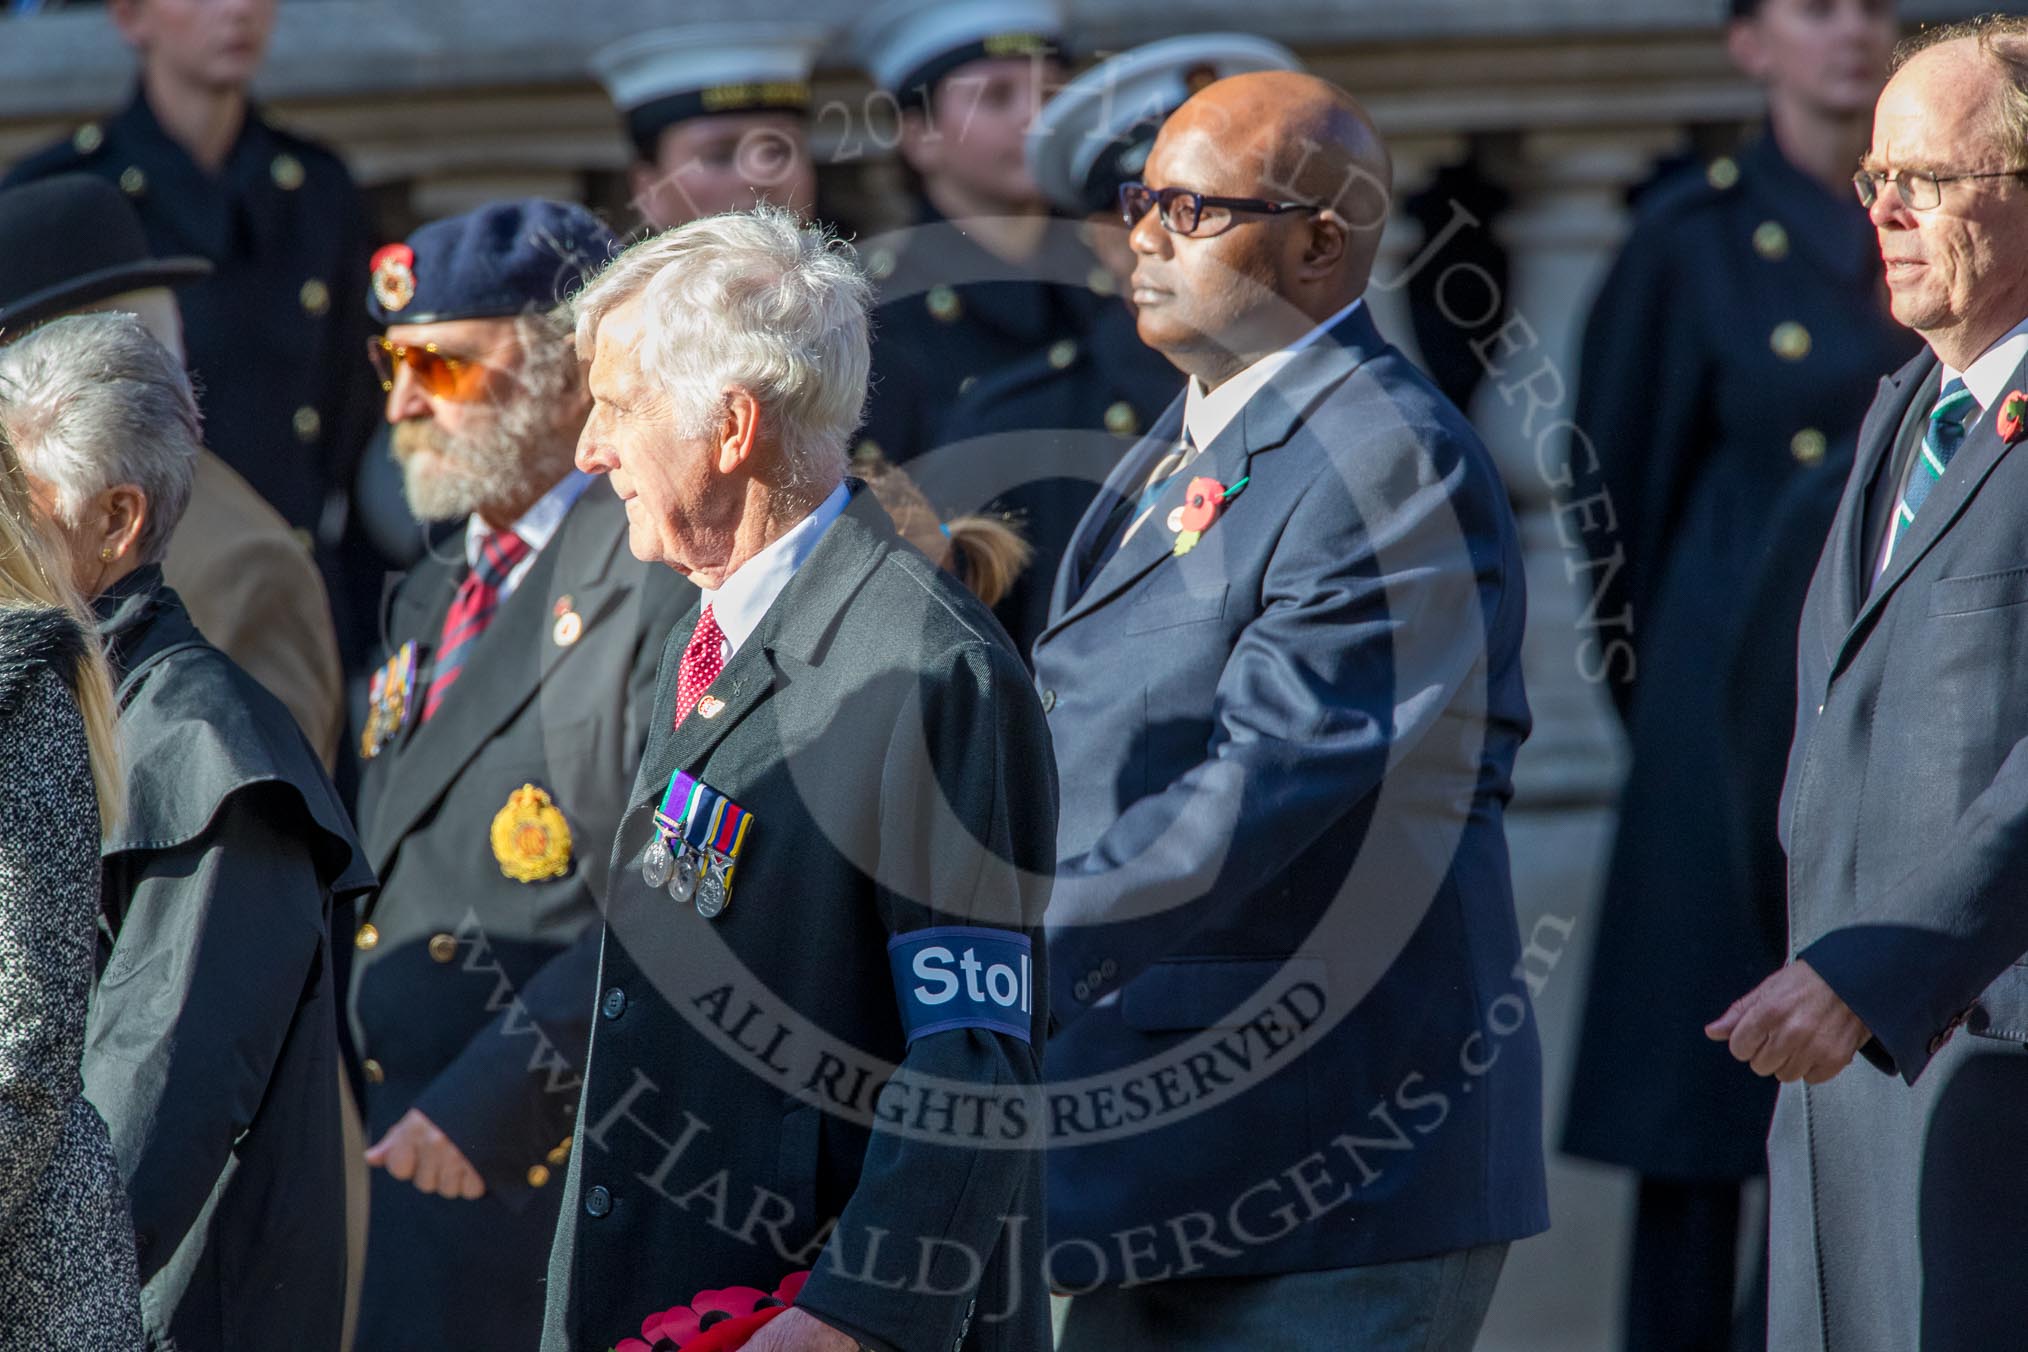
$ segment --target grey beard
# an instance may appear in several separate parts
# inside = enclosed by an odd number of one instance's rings
[[[497,506],[531,503],[569,471],[574,448],[568,441],[560,443],[556,431],[532,401],[521,401],[502,409],[496,424],[477,434],[448,434],[431,419],[409,419],[391,431],[397,460],[403,472],[404,494],[412,515],[424,522],[456,521]]]

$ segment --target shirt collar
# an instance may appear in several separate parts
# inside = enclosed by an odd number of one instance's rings
[[[1940,388],[1955,378],[1961,378],[1978,403],[1982,411],[1991,407],[2009,391],[2004,386],[2028,354],[2028,320],[2024,320],[1990,347],[1961,372],[1942,364]]]
[[[591,481],[592,477],[574,468],[527,510],[511,529],[528,547],[527,558],[531,559],[544,548],[560,527],[564,518]],[[476,569],[484,541],[493,530],[475,513],[468,521],[465,544],[468,566]]]
[[[842,482],[808,516],[738,567],[716,590],[700,589],[703,606],[709,606],[726,643],[728,657],[750,637],[791,578],[815,548],[827,528],[842,514],[850,494]]]
[[[1187,387],[1183,422],[1193,444],[1201,450],[1209,446],[1246,404],[1272,377],[1299,353],[1350,316],[1363,302],[1362,296],[1279,351],[1258,359],[1212,390],[1206,390],[1199,378],[1192,376]]]

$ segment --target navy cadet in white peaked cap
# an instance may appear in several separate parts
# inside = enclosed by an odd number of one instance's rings
[[[635,206],[651,226],[661,230],[724,211],[749,209],[764,200],[808,216],[815,200],[816,176],[808,141],[811,68],[825,34],[817,27],[766,22],[715,22],[684,25],[642,33],[600,50],[591,66],[622,116],[635,156],[628,173]]]

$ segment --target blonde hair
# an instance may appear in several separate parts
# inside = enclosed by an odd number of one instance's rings
[[[108,665],[96,638],[94,620],[70,582],[59,545],[32,509],[24,471],[5,430],[0,426],[0,608],[64,609],[78,621],[89,638],[86,652],[77,663],[72,686],[87,737],[90,767],[97,796],[102,838],[111,835],[123,812],[123,784],[118,751],[117,707]]]
[[[851,472],[863,480],[892,520],[898,533],[941,567],[954,575],[988,606],[998,605],[1033,557],[1033,547],[1009,520],[982,514],[967,514],[942,522],[933,506],[907,473],[888,462],[880,452],[864,445],[852,457]]]

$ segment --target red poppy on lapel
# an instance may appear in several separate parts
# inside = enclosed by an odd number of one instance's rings
[[[2028,432],[2028,394],[2016,389],[2007,395],[2001,402],[1996,419],[1996,430],[2003,442],[2010,444],[2020,441]]]
[[[732,1352],[793,1303],[810,1274],[804,1270],[786,1276],[772,1294],[741,1286],[699,1291],[688,1304],[649,1315],[641,1327],[641,1337],[620,1340],[613,1352]]]
[[[1172,529],[1177,531],[1172,553],[1178,556],[1187,554],[1216,520],[1225,505],[1229,504],[1250,481],[1250,476],[1240,480],[1230,488],[1207,476],[1196,476],[1187,485],[1185,504],[1177,509],[1172,518]]]

